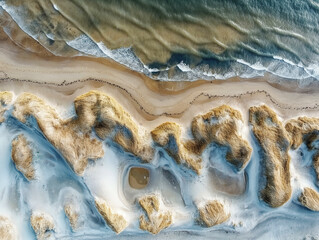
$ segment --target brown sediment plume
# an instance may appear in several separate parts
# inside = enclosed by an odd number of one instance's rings
[[[167,122],[162,124],[152,131],[151,134],[153,139],[158,145],[162,146],[175,161],[179,164],[183,163],[187,166],[193,170],[199,175],[202,168],[202,159],[188,150],[181,141],[181,129],[179,125],[175,123],[171,122]]]
[[[33,154],[30,146],[26,138],[23,134],[22,134],[15,138],[12,142],[12,147],[11,156],[17,170],[21,172],[29,181],[35,179],[35,170],[33,166],[32,159],[33,161]]]
[[[279,207],[288,201],[291,196],[292,191],[290,181],[290,171],[289,167],[290,161],[290,157],[288,153],[290,146],[289,137],[281,123],[277,118],[276,113],[268,107],[264,105],[256,107],[251,107],[249,110],[249,121],[253,128],[252,129],[255,136],[262,150],[261,157],[263,174],[265,178],[266,182],[264,187],[260,193],[261,198],[271,207]]]
[[[152,148],[148,144],[150,141],[146,135],[140,132],[138,127],[131,117],[116,100],[103,93],[96,91],[91,91],[76,98],[74,102],[75,110],[77,114],[77,119],[69,123],[76,128],[85,133],[89,132],[94,127],[97,135],[102,139],[109,137],[115,142],[122,146],[124,150],[130,152],[139,157],[144,161],[148,162],[152,160],[154,152]]]
[[[0,239],[3,240],[16,240],[18,239],[15,226],[12,223],[7,217],[1,216],[0,217]]]
[[[5,119],[3,115],[4,115],[4,113],[7,109],[7,107],[6,106],[11,103],[13,96],[14,95],[10,92],[6,91],[2,92],[0,92],[0,123],[4,122]]]
[[[133,188],[138,189],[142,189],[146,187],[148,185],[150,174],[148,169],[140,167],[131,167],[129,171],[129,185]]]
[[[140,228],[143,230],[149,231],[150,233],[155,234],[159,233],[162,230],[168,227],[172,224],[172,213],[163,209],[160,197],[154,194],[142,197],[140,200],[139,198],[139,203],[145,212],[147,217],[143,215],[141,215],[139,220],[140,222]]]
[[[82,174],[88,163],[88,159],[97,159],[103,157],[104,153],[101,142],[98,140],[91,137],[89,133],[83,134],[76,132],[74,128],[60,118],[54,109],[48,105],[41,99],[34,95],[27,93],[23,93],[18,98],[14,104],[14,108],[13,115],[20,121],[25,123],[28,116],[32,116],[36,119],[39,126],[45,136],[62,154],[77,174]]]
[[[65,205],[64,206],[64,210],[65,214],[69,220],[72,230],[72,231],[76,231],[79,226],[78,227],[79,221],[79,214],[78,212],[75,208],[73,204],[67,204]]]
[[[30,218],[32,228],[36,234],[37,239],[39,240],[43,240],[51,237],[52,232],[53,232],[55,227],[53,218],[48,214],[47,213],[35,211],[36,212],[32,212],[32,214]]]
[[[225,212],[224,206],[223,204],[216,200],[212,201],[210,201],[203,206],[198,208],[199,212],[200,219],[207,227],[211,227],[225,222],[230,218],[230,214]]]
[[[114,213],[113,212],[111,209],[103,199],[96,197],[95,198],[95,204],[97,209],[104,219],[109,227],[111,227],[114,232],[119,233],[121,232],[126,228],[128,224],[124,217],[118,214]]]
[[[319,211],[319,193],[312,189],[313,188],[306,187],[300,195],[298,199],[301,204],[305,207],[313,211]]]
[[[219,145],[227,147],[226,160],[238,170],[244,169],[250,159],[252,150],[248,142],[242,138],[239,134],[240,129],[239,122],[243,122],[243,120],[240,112],[226,105],[222,105],[209,111],[208,113],[196,116],[192,121],[191,128],[194,139],[186,142],[185,146],[188,150],[200,155],[210,143],[215,143]]]

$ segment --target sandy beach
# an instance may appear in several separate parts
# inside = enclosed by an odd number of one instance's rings
[[[50,101],[54,100],[53,104],[60,108],[63,115],[63,106],[70,106],[75,97],[90,90],[99,90],[113,97],[142,125],[153,127],[166,119],[173,119],[178,122],[185,123],[198,113],[204,112],[213,107],[225,104],[230,105],[241,110],[245,117],[248,107],[264,103],[273,108],[284,119],[294,117],[305,114],[311,116],[315,116],[319,106],[319,96],[317,88],[306,87],[300,88],[287,80],[285,86],[271,83],[272,76],[267,76],[251,79],[234,78],[227,80],[206,81],[200,80],[193,82],[164,82],[153,80],[140,73],[134,72],[119,64],[107,59],[83,57],[66,58],[60,57],[43,57],[22,50],[9,42],[2,41],[0,45],[0,75],[1,81],[0,90],[14,91],[17,95],[23,92],[31,92]]]
[[[285,155],[287,164],[280,174],[288,179],[283,183],[276,179],[271,183],[277,187],[285,183],[286,196],[267,202],[273,208],[273,216],[284,214],[294,217],[304,216],[300,204],[297,199],[305,185],[309,190],[302,195],[306,200],[302,204],[310,209],[317,209],[315,188],[312,174],[304,170],[308,165],[297,171],[299,149],[293,152],[291,166],[287,146],[284,152],[277,148],[277,143],[288,141],[283,126],[290,120],[301,116],[318,117],[319,99],[318,88],[310,86],[299,87],[297,83],[281,79],[286,84],[280,84],[270,75],[253,79],[232,78],[227,80],[166,82],[153,80],[141,73],[135,72],[111,60],[79,56],[71,58],[39,55],[25,51],[6,40],[0,42],[0,92],[7,91],[13,94],[13,116],[21,122],[28,114],[35,117],[44,135],[63,155],[74,171],[67,172],[68,177],[77,174],[84,176],[76,180],[84,184],[84,199],[94,198],[97,213],[116,234],[122,232],[119,239],[126,234],[141,234],[139,228],[155,234],[168,227],[206,234],[200,226],[215,227],[207,236],[218,236],[219,232],[233,230],[232,238],[236,237],[237,232],[243,233],[242,237],[259,235],[252,227],[274,221],[267,217],[268,208],[261,201],[258,195],[264,181],[261,176],[275,173],[268,169],[268,173],[262,172],[258,151],[275,152],[278,156],[268,156],[267,161],[271,161],[280,169],[282,164],[279,155]],[[48,186],[53,185],[44,176],[56,173],[56,166],[49,171],[37,162],[33,168],[32,149],[45,144],[36,138],[30,142],[22,134],[13,140],[14,160],[20,172],[30,177],[29,181],[38,182],[37,174],[41,174],[40,180]],[[104,119],[90,111],[96,107],[100,113],[104,109],[113,109],[114,115],[106,113],[105,121],[115,116],[121,127],[131,133],[137,144],[131,144],[125,132],[115,136],[113,141],[124,149],[124,153],[108,141],[92,140],[88,132],[76,132],[95,127],[100,140],[109,133],[103,126],[90,126],[90,118]],[[44,212],[35,212],[31,217],[32,226],[37,235],[46,234],[37,229],[37,218],[45,218],[45,228],[54,231],[54,220],[46,212],[55,217],[55,209],[45,205],[49,198],[39,204],[39,200],[28,197],[32,209],[42,208]],[[220,131],[219,128],[226,132],[225,138],[207,138],[204,145],[189,132],[196,116],[205,122],[220,121],[217,129],[201,129],[200,122],[197,129],[204,137],[206,132]],[[82,202],[73,200],[64,204],[64,211],[74,231],[86,215],[85,208],[78,206]],[[140,227],[136,226],[139,212],[134,205],[139,194],[153,192],[138,200],[150,222],[143,216],[140,221]],[[146,145],[155,159],[149,162],[135,161],[142,154]],[[251,131],[254,121],[261,114],[265,125],[259,128],[264,135],[258,135],[258,128]],[[232,147],[226,165],[223,151],[214,145]],[[173,137],[180,153],[170,152],[168,142]],[[176,162],[169,161],[159,153],[159,146],[163,147]],[[92,160],[71,158],[75,149]],[[199,225],[193,224],[194,211],[199,213],[203,223]],[[180,163],[177,159],[181,159],[188,170],[185,176],[180,173]],[[267,131],[274,132],[270,145],[261,145],[267,142]],[[66,234],[62,228],[67,225],[60,219],[57,223],[61,233]],[[247,217],[242,209],[248,203],[252,208]],[[292,122],[291,129],[298,132],[300,123]],[[164,222],[162,227],[154,228],[152,224],[158,221]],[[166,185],[161,190],[165,197],[158,194],[159,183]],[[33,191],[36,196],[42,189],[37,186]],[[140,170],[128,175],[127,171],[132,168]],[[179,124],[180,128],[175,125],[165,125],[166,121]],[[200,160],[200,165],[193,158],[195,154]],[[108,96],[113,97],[115,101],[110,104]],[[258,107],[264,104],[270,107],[265,109]],[[48,156],[40,152],[41,160]],[[171,187],[172,181],[181,185]],[[154,217],[153,210],[162,217]],[[27,229],[20,222],[19,229]],[[105,182],[110,182],[112,186],[105,187]],[[258,136],[260,147],[253,135]],[[168,230],[168,234],[175,236],[173,231]],[[92,99],[98,99],[91,107]],[[309,159],[311,151],[305,151]],[[305,223],[313,220],[305,217]],[[25,135],[33,136],[32,130]],[[9,127],[13,120],[10,114]],[[57,231],[60,238],[66,237]],[[309,123],[314,129],[318,125]],[[236,171],[229,166],[236,165]],[[78,194],[73,192],[72,199]],[[79,121],[73,117],[77,114]],[[226,125],[222,123],[227,118]],[[209,160],[214,155],[214,161]],[[165,174],[171,174],[169,179]],[[44,145],[43,149],[50,148]]]
[[[179,1],[122,0],[110,1],[71,0],[66,1],[46,0],[0,0],[0,239],[11,240],[57,239],[62,240],[112,239],[187,240],[213,239],[226,240],[319,239],[319,114],[319,31],[318,4],[313,0],[293,1],[248,1],[197,0]]]

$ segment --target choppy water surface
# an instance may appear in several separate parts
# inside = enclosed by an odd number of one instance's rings
[[[70,56],[85,54],[101,57],[109,57],[135,70],[143,72],[151,77],[163,80],[193,80],[201,78],[206,79],[225,79],[233,76],[250,77],[263,75],[269,73],[282,77],[300,80],[305,79],[304,83],[319,80],[319,40],[318,36],[319,10],[319,2],[315,0],[304,0],[296,1],[288,0],[278,1],[234,0],[230,1],[216,0],[173,0],[159,1],[141,0],[127,1],[121,0],[115,1],[98,0],[94,1],[84,0],[71,0],[67,1],[53,0],[32,0],[28,1],[16,0],[0,0],[1,11],[8,13],[24,32],[33,37],[51,52],[57,55]],[[6,32],[10,36],[10,30],[2,24]]]

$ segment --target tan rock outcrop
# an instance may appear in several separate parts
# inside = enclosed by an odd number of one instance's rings
[[[181,129],[178,124],[170,122],[163,123],[151,132],[152,137],[154,141],[165,149],[172,158],[174,158],[177,163],[184,163],[198,174],[199,174],[202,167],[202,160],[200,156],[207,146],[212,143],[227,147],[226,160],[235,167],[238,171],[244,168],[247,164],[249,162],[252,150],[248,142],[239,135],[240,128],[239,123],[243,121],[240,112],[228,106],[224,105],[213,109],[204,115],[199,115],[194,118],[191,125],[193,138],[194,139],[182,142],[181,137]]]
[[[181,129],[179,125],[175,123],[171,122],[167,122],[162,124],[152,131],[151,134],[153,139],[158,145],[162,146],[173,159],[179,164],[184,164],[193,170],[198,174],[199,174],[202,167],[202,160],[199,156],[192,153],[187,150],[182,142],[180,138],[181,134]]]
[[[29,93],[25,93],[19,96],[14,105],[13,115],[20,121],[25,122],[28,116],[33,116],[37,121],[40,128],[49,141],[59,150],[77,174],[82,174],[88,163],[88,159],[96,159],[102,157],[104,153],[102,148],[102,144],[99,140],[92,138],[92,130],[94,129],[99,138],[104,139],[108,137],[123,147],[124,150],[132,153],[145,161],[151,161],[154,154],[154,150],[150,145],[150,140],[146,133],[140,130],[129,114],[125,111],[121,105],[112,98],[103,93],[96,91],[91,91],[78,97],[74,101],[75,111],[77,115],[73,118],[68,120],[61,120],[55,110],[38,97]],[[151,132],[154,141],[165,148],[168,153],[175,159],[177,163],[184,163],[189,167],[199,174],[202,167],[202,161],[200,155],[205,148],[212,142],[227,147],[226,160],[235,166],[238,171],[244,168],[250,159],[251,149],[248,143],[239,134],[239,123],[242,119],[240,112],[224,105],[220,107],[213,109],[207,114],[195,117],[192,123],[192,132],[195,139],[185,142],[181,142],[181,130],[179,124],[167,122],[159,126]]]
[[[209,111],[208,113],[196,116],[192,121],[191,128],[194,139],[186,143],[185,147],[194,153],[201,154],[206,147],[211,143],[215,143],[219,145],[227,147],[226,160],[238,170],[244,169],[250,159],[252,150],[248,142],[242,138],[239,134],[240,129],[239,122],[243,122],[243,120],[240,112],[226,105],[222,105]]]
[[[102,143],[98,140],[91,137],[89,133],[84,134],[80,133],[66,122],[60,119],[56,111],[41,99],[34,95],[27,93],[23,93],[18,98],[14,104],[13,116],[22,122],[26,122],[27,116],[32,116],[36,119],[39,126],[45,136],[62,154],[73,169],[78,174],[82,174],[88,163],[88,159],[96,159],[101,158],[104,154]]]
[[[249,108],[249,119],[254,134],[262,150],[260,154],[262,169],[262,173],[265,178],[266,183],[260,193],[262,200],[272,207],[279,207],[288,201],[291,196],[290,171],[289,167],[290,161],[290,157],[288,153],[290,146],[289,137],[281,123],[277,118],[275,112],[268,107],[264,105],[263,106],[253,107]]]
[[[71,227],[73,231],[76,231],[79,226],[78,227],[79,221],[79,214],[77,210],[75,209],[74,205],[70,204],[65,204],[64,206],[64,210],[65,214],[69,220]]]
[[[216,200],[212,201],[210,201],[203,206],[198,208],[199,212],[200,219],[207,227],[211,227],[222,223],[227,221],[230,217],[230,214],[225,212],[224,206],[223,204]]]
[[[290,120],[286,123],[285,128],[287,131],[290,137],[292,148],[295,149],[297,148],[304,142],[309,150],[315,150],[313,149],[319,150],[319,146],[315,146],[315,143],[318,142],[319,138],[319,119],[315,118],[303,117],[299,117],[298,119],[294,119]],[[317,176],[317,181],[319,181],[319,151],[317,151],[313,156],[313,166]]]
[[[107,225],[111,227],[116,233],[120,233],[121,232],[126,228],[128,224],[124,217],[120,215],[113,212],[112,210],[103,199],[96,197],[95,198],[95,204],[97,209],[104,219],[106,221]]]
[[[12,222],[6,217],[2,216],[0,216],[0,240],[16,240],[18,239],[16,229]]]
[[[75,110],[77,114],[77,119],[71,123],[85,133],[89,132],[93,128],[95,128],[96,134],[102,139],[109,137],[114,141],[123,147],[124,150],[130,152],[139,157],[143,160],[148,162],[152,160],[154,154],[153,150],[149,145],[149,141],[147,137],[144,133],[140,133],[137,125],[132,118],[115,99],[103,93],[96,91],[91,91],[76,98],[74,102]]]
[[[23,134],[21,134],[16,138],[12,141],[12,145],[11,156],[17,170],[21,172],[28,180],[33,180],[35,177],[35,170],[33,166],[32,159],[33,161],[33,154],[31,149],[27,140]]]
[[[317,184],[318,186],[319,178],[319,151],[317,152],[313,155],[313,163],[312,161],[313,165],[317,178]]]
[[[139,220],[140,222],[140,228],[143,230],[149,231],[150,233],[155,234],[159,233],[162,230],[168,227],[172,224],[172,213],[169,211],[165,210],[165,207],[162,201],[158,195],[152,194],[154,195],[149,195],[145,196],[140,199],[139,198],[139,203],[145,212],[147,216],[141,215]]]
[[[306,187],[301,194],[298,199],[301,204],[305,207],[313,211],[319,211],[319,193],[314,190],[310,188]]]
[[[5,120],[3,114],[4,116],[4,113],[7,109],[7,105],[11,103],[13,96],[14,95],[10,92],[4,91],[5,92],[0,92],[0,123],[1,123]]]
[[[286,123],[285,128],[289,135],[291,142],[292,148],[295,149],[299,147],[305,139],[305,138],[309,138],[314,137],[312,133],[317,132],[315,131],[319,131],[319,119],[315,118],[303,117],[299,117],[298,119],[294,119],[290,120]],[[311,139],[309,139],[307,144],[308,148],[311,148],[311,145],[309,145]],[[317,133],[316,135],[318,135],[318,132]]]
[[[43,212],[33,211],[31,217],[30,216],[31,225],[35,233],[38,240],[42,240],[47,239],[51,237],[55,227],[54,221],[52,217],[48,214]]]

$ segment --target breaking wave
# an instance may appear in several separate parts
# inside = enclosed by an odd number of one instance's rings
[[[1,0],[0,5],[0,11],[8,14],[24,33],[36,40],[51,53],[58,56],[69,56],[86,55],[97,57],[110,58],[136,71],[141,72],[155,79],[166,81],[181,80],[185,81],[222,79],[238,76],[244,78],[250,78],[264,75],[268,73],[283,78],[298,80],[300,84],[306,85],[319,79],[319,45],[318,32],[319,4],[312,0],[293,1],[256,1],[252,0],[228,1],[226,5],[223,0],[181,1],[151,1],[147,0],[127,1],[93,1],[81,0],[61,1],[51,0],[26,2],[9,0]],[[16,39],[2,20],[1,26],[10,37]]]

